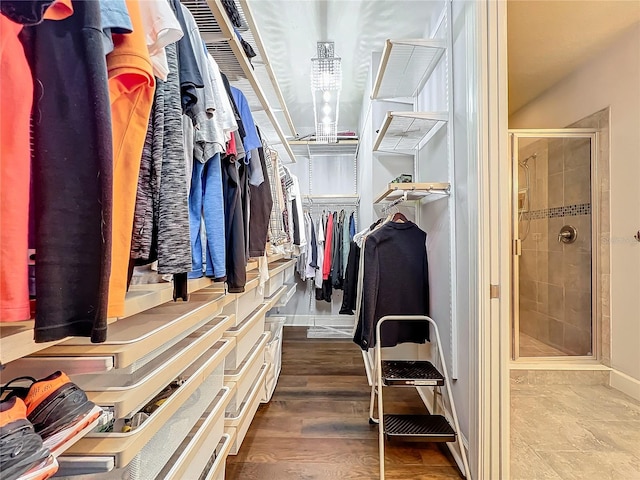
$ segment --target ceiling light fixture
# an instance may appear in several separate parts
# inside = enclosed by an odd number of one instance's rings
[[[341,59],[335,56],[334,42],[317,42],[317,57],[312,59],[311,86],[313,98],[316,129],[316,141],[320,143],[337,143],[337,137],[339,97],[342,82]]]

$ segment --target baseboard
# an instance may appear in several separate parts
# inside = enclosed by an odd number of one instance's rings
[[[433,403],[434,396],[432,390],[425,387],[415,387],[418,393],[429,412],[434,412]],[[465,469],[461,454],[457,448],[457,442],[447,443],[446,444],[452,455],[460,471],[464,476]],[[445,415],[447,419],[453,426],[453,421],[450,417],[449,412],[444,407],[440,399],[437,412],[446,412]],[[457,433],[460,437],[466,451],[469,452],[469,442],[462,432],[458,431]],[[443,397],[439,396],[437,397],[441,399]]]
[[[285,318],[285,326],[314,326],[339,327],[354,326],[354,317],[346,315],[312,315],[280,314],[280,313],[276,316]]]
[[[626,394],[639,401],[640,401],[640,380],[634,378],[614,369],[611,371],[610,382],[610,386]]]

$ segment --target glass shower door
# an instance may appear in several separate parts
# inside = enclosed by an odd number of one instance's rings
[[[591,130],[566,129],[555,131],[511,131],[513,173],[513,229],[514,233],[513,278],[513,357],[593,357],[594,350],[594,255],[593,195],[595,132]]]

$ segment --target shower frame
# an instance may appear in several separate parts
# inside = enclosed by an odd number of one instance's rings
[[[600,208],[598,164],[598,130],[593,128],[564,128],[562,129],[509,129],[509,137],[511,165],[510,189],[511,195],[511,217],[512,221],[511,230],[512,245],[511,260],[511,289],[512,293],[511,304],[511,357],[513,361],[558,363],[559,362],[590,362],[598,361],[601,357],[600,331],[601,327],[601,303],[599,269],[600,233],[599,216]],[[566,355],[547,357],[520,357],[520,300],[519,277],[519,263],[517,259],[521,254],[521,244],[519,238],[519,211],[518,206],[519,188],[518,173],[519,161],[518,140],[525,138],[555,139],[562,138],[590,138],[591,154],[590,162],[591,184],[591,257],[591,355],[583,356]]]

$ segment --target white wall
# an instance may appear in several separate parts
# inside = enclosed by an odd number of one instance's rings
[[[633,239],[633,235],[640,229],[640,24],[625,32],[606,50],[511,116],[509,123],[509,128],[552,128],[563,127],[604,108],[609,106],[611,114],[610,125],[611,170],[610,174],[611,246],[611,366],[627,376],[625,381],[613,384],[640,398],[640,244]]]

